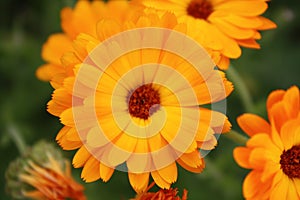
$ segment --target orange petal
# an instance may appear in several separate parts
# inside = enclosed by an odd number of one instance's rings
[[[100,162],[100,178],[105,182],[106,182],[110,179],[114,172],[114,169],[107,166]]]
[[[297,189],[294,183],[294,179],[290,179],[289,182],[287,194],[287,199],[291,199],[291,200],[295,199],[299,199],[300,197],[300,195],[298,195]]]
[[[62,10],[61,15],[61,24],[64,31],[73,39],[80,33],[87,33],[92,35],[95,36],[96,34],[95,26],[98,20],[99,20],[99,16],[97,16],[97,12],[93,12],[92,5],[89,1],[78,1],[76,4],[74,9],[66,8]]]
[[[252,136],[258,133],[265,133],[270,134],[270,126],[267,121],[266,121],[262,118],[256,115],[252,114],[243,114],[237,118],[237,121],[241,129],[251,137]]]
[[[59,116],[67,109],[69,108],[63,105],[61,105],[55,102],[54,100],[50,100],[47,104],[47,111],[51,114],[58,117]]]
[[[267,103],[267,110],[269,111],[273,105],[282,100],[284,96],[285,92],[284,90],[276,90],[272,92],[271,92],[268,97],[267,101],[266,105]]]
[[[262,23],[262,24],[259,28],[258,26],[258,30],[265,30],[277,28],[277,25],[275,23],[268,19],[264,17],[260,16],[258,16],[258,17]]]
[[[200,108],[200,118],[201,122],[203,122],[209,124],[216,133],[226,132],[226,131],[230,130],[231,125],[227,118],[224,114],[220,112],[214,111],[204,108]]]
[[[222,54],[221,58],[217,64],[218,67],[222,70],[227,70],[229,67],[230,63],[230,59],[227,57],[223,55]]]
[[[291,120],[284,124],[281,130],[280,136],[281,136],[282,141],[285,150],[288,150],[294,146],[294,145],[299,144],[300,134],[300,120]]]
[[[42,56],[44,60],[53,64],[60,65],[61,65],[61,61],[60,60],[62,56],[64,53],[72,50],[72,41],[64,34],[54,34],[50,36],[47,41],[43,46],[42,51]]]
[[[201,157],[199,152],[197,150],[190,153],[185,153],[181,155],[179,159],[185,163],[187,165],[193,168],[196,168],[202,165],[203,163],[203,161]]]
[[[221,3],[218,5],[214,5],[214,9],[217,10],[227,11],[232,14],[234,14],[240,16],[256,16],[261,14],[265,12],[265,11],[268,7],[267,3],[263,1],[227,1],[223,3]]]
[[[63,84],[64,79],[66,78],[66,74],[64,73],[59,73],[54,75],[50,81],[51,86],[55,89],[60,88]]]
[[[73,127],[75,126],[75,124],[73,116],[73,110],[74,109],[70,108],[66,110],[60,115],[61,121],[63,124]]]
[[[39,67],[36,72],[36,76],[39,77],[37,78],[43,81],[49,81],[57,74],[65,73],[65,72],[64,68],[60,65],[51,64],[51,63],[49,64],[45,64]]]
[[[281,166],[279,162],[279,160],[278,158],[278,162],[269,161],[265,163],[265,166],[261,179],[263,182],[267,181],[269,179],[273,179],[274,175],[279,171],[281,170]]]
[[[276,143],[275,144],[273,139],[270,135],[264,134],[257,134],[255,135],[249,139],[247,143],[247,147],[262,148],[264,148],[268,150],[273,153],[271,155],[279,155],[282,153],[282,148],[280,148]],[[278,160],[277,159],[279,158],[277,158],[273,161],[277,162]],[[276,138],[280,140],[279,136],[276,136],[279,138]]]
[[[86,162],[84,166],[81,174],[81,178],[87,182],[92,182],[98,180],[100,177],[100,173],[99,169],[100,163],[96,158],[92,157],[90,157],[87,162]]]
[[[81,141],[75,142],[70,141],[63,139],[61,140],[59,140],[58,143],[62,148],[64,150],[72,150],[77,149],[81,147],[83,145]]]
[[[214,149],[217,145],[217,140],[215,136],[213,135],[207,135],[207,136],[205,140],[206,141],[201,142],[197,142],[197,147],[203,150],[210,150]]]
[[[261,175],[261,171],[252,170],[246,177],[243,184],[243,194],[246,199],[250,199],[255,197],[259,192],[261,184],[262,184],[260,180]]]
[[[288,120],[288,114],[286,109],[285,108],[285,103],[286,102],[283,101],[279,102],[274,105],[273,105],[271,109],[269,109],[269,115],[270,121],[272,121],[275,123],[272,123],[275,128],[276,126],[277,131],[280,132],[281,132],[281,128],[284,123]]]
[[[182,167],[188,171],[195,173],[201,173],[205,167],[205,164],[203,158],[202,161],[202,165],[198,166],[199,167],[194,168],[188,165],[183,161],[179,158],[178,160],[177,158],[177,163]]]
[[[165,167],[161,169],[157,170],[159,174],[166,182],[170,183],[174,183],[177,179],[177,167],[175,162],[174,162],[168,166]]]
[[[77,168],[82,167],[87,161],[91,156],[90,152],[84,147],[86,146],[82,146],[76,153],[73,158],[73,161],[72,162],[74,167]]]
[[[70,134],[69,131],[73,132],[73,128],[71,128],[66,126],[64,127],[63,127],[59,133],[56,138],[58,144],[65,150],[73,150],[79,148],[83,145],[81,140],[79,139],[81,138],[76,138],[76,140],[68,140],[68,139],[67,135]]]
[[[66,134],[65,139],[66,137],[66,140],[74,142],[77,142],[82,141],[82,140],[79,135],[76,129],[77,128],[71,128]]]
[[[232,24],[242,28],[253,29],[255,29],[262,26],[263,24],[263,22],[257,17],[247,17],[238,15],[234,15],[230,14],[230,15],[223,16],[223,19],[227,21]],[[217,10],[216,12],[218,12]]]
[[[257,170],[263,170],[265,166],[266,160],[267,159],[269,158],[267,156],[268,152],[269,151],[264,148],[254,148],[251,152],[249,159],[249,164],[250,162],[251,167]]]
[[[112,36],[116,34],[121,32],[121,26],[117,21],[113,20],[102,20],[97,23],[97,35],[99,40],[102,41],[103,41]]]
[[[298,193],[298,197],[300,198],[300,179],[293,179],[294,185],[294,186],[296,189]]]
[[[260,49],[260,44],[257,43],[255,39],[246,39],[242,40],[237,40],[237,41],[239,45],[244,47],[256,49]]]
[[[149,173],[144,173],[138,174],[132,173],[128,173],[129,181],[134,190],[138,193],[144,192],[147,188],[149,181]]]
[[[158,171],[154,171],[150,173],[152,174],[151,175],[154,181],[160,188],[165,189],[169,189],[171,184],[172,183],[169,183],[162,178],[159,174]]]
[[[219,39],[219,40],[222,44],[223,48],[221,51],[222,54],[227,57],[232,58],[238,58],[240,57],[242,52],[240,47],[238,45],[236,41],[228,37],[222,33],[219,29],[215,28],[215,31],[211,32],[215,35],[211,36]]]
[[[288,199],[287,197],[287,193],[289,189],[290,188],[288,188],[290,184],[288,183],[290,182],[289,178],[285,175],[283,173],[280,179],[277,184],[274,184],[271,192],[270,199]]]
[[[279,150],[280,148],[281,152],[284,150],[284,147],[281,139],[278,132],[277,131],[276,127],[274,126],[276,125],[272,125],[272,129],[271,136],[273,144],[275,144],[278,148]],[[272,120],[271,124],[274,124],[274,120]]]
[[[67,90],[63,88],[58,88],[60,89],[56,89],[53,93],[52,96],[52,100],[58,104],[63,106],[67,108],[73,107],[72,106],[72,98],[71,94],[69,94]]]
[[[229,23],[221,18],[215,17],[209,17],[210,21],[215,25],[224,33],[229,37],[232,38],[241,40],[243,39],[247,39],[251,38],[255,35],[255,31],[251,29],[249,29],[241,28],[230,23]]]
[[[250,156],[251,150],[250,148],[242,147],[236,147],[233,152],[233,156],[235,160],[241,167],[249,169],[252,168],[249,162],[249,158]]]
[[[285,107],[287,111],[287,113],[290,118],[296,118],[300,110],[300,102],[299,91],[298,87],[294,86],[287,90],[287,92],[285,94],[283,99]]]

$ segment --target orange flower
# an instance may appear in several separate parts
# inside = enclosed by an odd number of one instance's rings
[[[247,176],[244,181],[243,188],[243,194],[246,199],[279,199],[283,200],[296,199],[300,199],[300,97],[298,88],[295,86],[286,91],[280,90],[272,92],[269,96],[267,102],[267,106],[270,123],[255,115],[251,114],[244,114],[238,118],[238,122],[241,128],[251,137],[247,143],[246,147],[237,147],[234,151],[234,158],[240,166],[252,170]]]
[[[5,174],[6,180],[6,191],[11,195],[13,199],[23,199],[52,200],[62,200],[66,199],[79,200],[86,200],[85,196],[83,192],[84,188],[79,184],[74,181],[71,175],[71,170],[69,162],[62,156],[62,152],[57,147],[57,145],[43,141],[39,141],[31,147],[26,149],[23,155],[11,162]]]
[[[175,189],[171,188],[167,190],[160,189],[158,192],[148,192],[148,191],[152,186],[153,188],[154,183],[152,183],[147,189],[146,191],[138,195],[134,198],[130,200],[187,200],[187,190],[183,190],[182,198],[181,198],[178,196],[177,195],[178,191],[176,187]]]
[[[128,0],[109,1],[106,3],[103,1],[93,1],[79,0],[73,9],[68,7],[61,10],[61,25],[64,33],[58,33],[51,35],[43,46],[42,51],[42,57],[47,63],[39,67],[36,74],[39,79],[45,81],[49,81],[54,88],[60,87],[64,78],[74,71],[71,67],[62,64],[61,58],[64,53],[73,50],[72,41],[77,37],[79,33],[85,33],[96,37],[96,25],[99,20],[106,18],[118,20],[120,22],[124,21],[126,17],[133,13],[133,8],[129,6]]]
[[[167,13],[161,17],[151,12],[121,24],[114,20],[103,20],[99,21],[96,28],[97,32],[96,37],[86,34],[80,34],[74,42],[74,50],[70,53],[66,53],[62,58],[63,64],[74,69],[63,81],[62,86],[54,91],[52,99],[49,103],[48,111],[52,114],[59,117],[64,126],[57,136],[58,143],[66,150],[79,149],[74,157],[73,161],[74,167],[83,167],[82,178],[88,182],[96,181],[100,178],[104,181],[109,181],[115,169],[128,171],[129,182],[137,192],[145,191],[151,175],[157,185],[162,188],[169,188],[177,179],[177,163],[189,171],[200,173],[204,167],[203,155],[199,154],[199,149],[210,150],[216,146],[217,142],[215,134],[229,131],[231,125],[225,115],[219,112],[198,106],[211,104],[226,98],[233,89],[232,84],[226,79],[225,74],[215,69],[214,63],[204,49],[191,39],[185,35],[186,28],[184,24],[179,24],[173,14]]]
[[[259,44],[255,41],[262,37],[258,31],[263,30],[272,29],[276,27],[276,25],[265,17],[258,16],[265,12],[268,6],[265,0],[253,0],[249,1],[239,0],[180,0],[142,0],[140,1],[135,1],[136,4],[142,4],[147,7],[154,8],[160,11],[168,11],[174,13],[178,17],[180,22],[187,23],[189,30],[199,37],[199,43],[210,48],[222,52],[222,57],[220,62],[216,62],[221,69],[227,69],[229,65],[229,59],[233,58],[234,59],[240,57],[241,53],[241,50],[239,46],[250,48],[260,48]]]
[[[71,176],[70,165],[66,160],[64,167],[66,171],[63,171],[63,167],[60,163],[50,156],[49,157],[49,162],[42,167],[37,165],[32,162],[29,162],[29,166],[25,169],[25,173],[20,175],[20,180],[32,186],[36,190],[28,191],[23,191],[23,195],[26,197],[39,200],[43,199],[52,200],[62,200],[66,199],[79,200],[86,200],[85,196],[83,193],[84,188],[79,184],[75,182]]]

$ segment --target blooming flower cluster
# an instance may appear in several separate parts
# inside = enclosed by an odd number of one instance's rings
[[[82,169],[81,176],[84,181],[91,182],[101,179],[105,182],[109,181],[116,170],[127,172],[129,183],[137,194],[134,200],[187,200],[186,189],[179,198],[177,189],[171,187],[177,180],[179,166],[190,172],[201,173],[205,167],[205,155],[216,147],[219,135],[225,134],[231,130],[231,125],[226,114],[226,98],[233,92],[234,86],[226,77],[226,71],[230,64],[230,59],[237,59],[242,55],[241,47],[260,49],[257,40],[261,39],[261,31],[276,28],[276,24],[261,15],[268,9],[268,2],[264,0],[130,0],[90,1],[78,0],[73,8],[64,8],[61,12],[61,22],[62,32],[51,35],[43,46],[42,58],[47,62],[38,68],[36,74],[39,79],[50,82],[54,90],[47,109],[49,113],[59,118],[63,126],[56,137],[58,144],[65,150],[76,150],[73,160],[73,167]],[[234,158],[240,166],[252,170],[247,176],[243,185],[243,194],[246,199],[300,199],[300,104],[299,89],[295,86],[286,91],[278,90],[271,93],[267,101],[269,122],[253,114],[244,114],[238,118],[238,123],[250,138],[245,147],[237,147],[234,151]],[[85,199],[82,187],[73,181],[68,170],[64,172],[56,160],[50,157],[48,166],[38,166],[30,161],[25,171],[19,178],[37,190],[23,193],[26,197],[53,199],[73,198],[78,199]],[[155,183],[159,189],[158,193],[148,191]],[[49,184],[54,190],[49,192]],[[150,179],[154,182],[149,186]]]

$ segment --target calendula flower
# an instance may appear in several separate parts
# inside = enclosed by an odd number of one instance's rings
[[[60,87],[64,78],[66,77],[71,73],[73,69],[61,63],[61,58],[64,53],[73,50],[72,41],[77,37],[79,33],[85,33],[96,37],[96,30],[95,28],[98,21],[105,18],[114,19],[120,22],[124,21],[126,17],[133,13],[134,8],[130,6],[127,0],[112,0],[107,2],[101,1],[94,1],[78,0],[74,8],[74,9],[67,7],[61,10],[61,25],[63,32],[61,33],[52,34],[42,48],[42,57],[47,63],[39,67],[36,73],[37,76],[40,80],[49,81],[54,88]]]
[[[58,143],[66,150],[79,149],[74,157],[73,161],[74,167],[83,167],[82,177],[85,181],[90,182],[100,179],[108,182],[115,169],[128,171],[129,180],[134,189],[138,192],[144,191],[148,185],[150,174],[158,186],[162,188],[169,188],[171,184],[177,180],[177,163],[189,171],[200,173],[204,167],[203,156],[199,153],[199,149],[206,150],[212,150],[217,143],[215,134],[229,131],[230,125],[225,114],[199,106],[213,103],[226,98],[232,90],[232,84],[226,79],[224,74],[214,68],[215,65],[206,51],[190,38],[183,34],[186,30],[185,25],[178,23],[176,17],[172,13],[167,13],[161,17],[152,13],[138,17],[121,24],[114,20],[103,20],[98,23],[96,37],[81,33],[74,42],[73,52],[65,54],[62,58],[64,65],[73,67],[74,71],[65,78],[62,86],[54,91],[52,99],[49,103],[48,111],[54,115],[59,117],[64,126],[57,136]]]
[[[54,200],[60,199],[61,200],[67,199],[78,200],[86,200],[85,196],[83,192],[84,188],[72,179],[70,165],[67,160],[63,158],[60,152],[52,144],[44,142],[39,142],[34,145],[32,149],[28,150],[24,156],[11,163],[6,173],[7,185],[7,189],[12,196],[16,199],[23,199],[25,198],[41,200],[41,199]]]
[[[252,170],[245,179],[243,185],[243,194],[246,199],[268,199],[273,200],[278,199],[287,200],[300,198],[300,102],[299,89],[295,86],[286,91],[278,90],[273,92],[268,96],[267,105],[270,123],[253,114],[244,114],[238,118],[238,122],[241,128],[251,137],[247,143],[246,147],[237,147],[234,151],[234,158],[240,166]]]
[[[199,42],[205,46],[208,46],[212,49],[221,51],[222,57],[218,65],[221,69],[227,69],[229,65],[229,59],[234,59],[240,57],[241,53],[240,46],[257,49],[261,46],[255,41],[261,38],[260,30],[272,29],[276,27],[274,23],[266,18],[261,16],[267,9],[268,7],[266,0],[253,0],[249,1],[239,0],[180,0],[144,0],[140,1],[135,1],[136,4],[142,4],[147,7],[154,8],[161,11],[168,11],[174,13],[179,18],[180,22],[186,22],[189,30],[199,37]]]
[[[166,190],[161,189],[157,192],[148,192],[148,191],[152,186],[153,188],[154,183],[148,187],[146,191],[140,194],[137,194],[137,196],[130,200],[187,200],[187,190],[183,190],[183,193],[181,199],[178,195],[178,189],[176,188],[171,188]]]

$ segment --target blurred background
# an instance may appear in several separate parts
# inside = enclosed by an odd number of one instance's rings
[[[60,32],[60,11],[63,7],[74,5],[75,0],[62,0],[58,1],[48,0],[39,1],[33,0],[0,0],[0,7],[0,146],[0,199],[5,200],[12,199],[5,193],[5,182],[4,173],[10,162],[19,155],[18,151],[10,136],[12,131],[19,131],[28,145],[32,145],[39,140],[55,141],[55,137],[61,126],[58,119],[46,112],[46,105],[51,97],[52,89],[49,84],[38,80],[35,76],[35,71],[43,62],[40,55],[42,45],[50,34]],[[262,48],[258,50],[244,49],[241,57],[237,60],[231,61],[235,68],[244,80],[255,103],[254,113],[266,116],[265,103],[268,94],[275,89],[286,89],[293,85],[300,85],[300,1],[283,0],[271,0],[269,8],[265,15],[278,25],[278,29],[262,32],[263,37],[259,42]],[[237,145],[225,137],[221,136],[218,147],[207,156],[207,166],[202,174],[196,175],[180,169],[179,178],[174,187],[178,187],[181,193],[184,187],[189,191],[189,199],[193,200],[202,199],[218,199],[229,200],[242,199],[242,182],[247,172],[236,165],[232,157],[232,150]],[[76,180],[85,186],[85,193],[90,200],[99,199],[127,199],[135,196],[129,184],[126,173],[116,172],[108,183],[98,182],[86,184],[80,179],[81,169],[72,169]],[[234,119],[245,111],[238,96],[235,92],[227,99],[228,115],[233,125],[233,128],[238,130]],[[71,159],[75,151],[65,152],[65,156]]]

